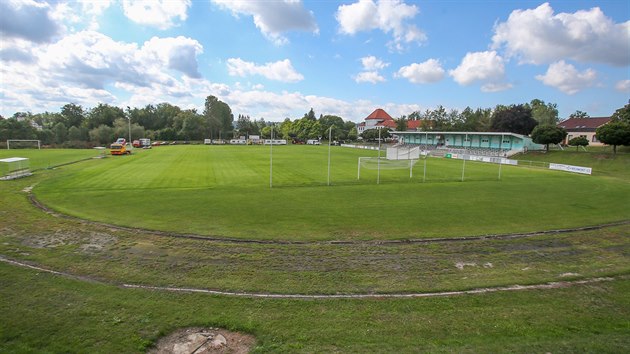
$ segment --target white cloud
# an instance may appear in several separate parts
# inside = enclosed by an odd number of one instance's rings
[[[230,75],[244,77],[251,75],[260,75],[270,80],[286,82],[297,82],[301,81],[305,78],[294,69],[289,59],[270,63],[266,63],[263,65],[257,65],[256,63],[244,61],[240,58],[228,58],[227,63],[228,71]]]
[[[358,83],[367,82],[375,84],[379,82],[383,82],[386,81],[384,77],[380,75],[379,70],[383,69],[390,65],[390,63],[386,63],[379,59],[374,56],[368,56],[360,59],[364,70],[353,78]]]
[[[261,31],[263,35],[277,45],[287,44],[288,40],[283,34],[284,32],[298,30],[319,33],[318,27],[312,12],[305,9],[301,0],[265,1],[243,1],[221,0],[211,0],[216,4],[231,11],[236,17],[240,14],[252,16],[256,27]]]
[[[504,46],[508,55],[518,57],[522,62],[538,64],[549,63],[567,58],[580,62],[597,62],[623,66],[630,64],[630,20],[623,23],[616,23],[608,17],[597,7],[572,13],[561,13],[555,14],[549,3],[545,3],[534,9],[513,11],[506,22],[495,24],[495,33],[493,37],[493,50]]]
[[[39,43],[43,43],[52,41],[54,37],[62,31],[62,27],[53,19],[51,7],[47,4],[29,0],[23,0],[21,1],[0,1],[0,37],[3,41],[9,38],[22,39],[33,42]]]
[[[175,26],[174,20],[177,18],[182,21],[187,20],[187,11],[191,4],[191,0],[139,0],[135,1],[129,0],[123,0],[122,4],[125,16],[134,22],[164,30]]]
[[[415,84],[420,84],[433,83],[442,80],[445,74],[445,70],[441,66],[440,62],[435,59],[430,59],[422,63],[413,63],[407,66],[402,66],[394,76],[405,78]]]
[[[356,75],[354,78],[357,83],[368,82],[374,84],[386,81],[384,77],[380,75],[377,71],[365,71]]]
[[[536,79],[548,86],[554,87],[565,93],[572,95],[586,88],[594,85],[597,78],[597,75],[595,71],[591,69],[587,69],[581,72],[578,71],[573,65],[565,63],[563,60],[550,65],[545,75],[537,75]]]
[[[427,40],[426,35],[413,24],[408,24],[419,12],[418,6],[412,5],[408,5],[398,0],[379,0],[377,4],[370,0],[359,0],[358,2],[348,5],[340,5],[335,16],[339,24],[341,33],[351,35],[363,31],[380,30],[386,33],[391,33],[393,37],[392,41],[388,44],[392,49],[403,50],[405,46],[411,43],[420,43]]]
[[[505,71],[503,58],[494,51],[486,51],[482,52],[467,53],[458,67],[448,72],[459,85],[467,86],[476,83],[482,83],[482,91],[487,92],[494,92],[511,88],[510,84],[504,82]]]
[[[198,70],[197,56],[203,53],[203,49],[200,43],[196,40],[186,37],[181,36],[174,38],[162,38],[154,37],[144,43],[142,50],[145,60],[151,61],[154,58],[159,58],[159,63],[170,69],[178,71],[192,78],[197,78],[201,76]]]
[[[2,59],[12,55],[11,65],[0,65],[0,75],[3,79],[3,83],[0,87],[0,97],[2,97],[2,110],[56,110],[65,103],[74,102],[88,106],[93,106],[98,102],[117,104],[119,99],[109,91],[112,87],[126,91],[131,95],[141,95],[147,98],[155,98],[159,102],[172,98],[179,100],[187,96],[193,100],[194,80],[200,76],[197,70],[196,56],[202,52],[202,46],[196,41],[187,37],[165,38],[154,38],[144,43],[141,47],[134,43],[119,42],[100,33],[89,31],[82,31],[68,36],[50,45],[36,46],[24,46],[24,42],[17,43],[23,45],[2,48]]]
[[[627,93],[630,92],[630,80],[621,80],[616,83],[615,88],[618,91]]]
[[[367,56],[369,57],[365,57],[361,58],[361,60],[364,70],[368,71],[379,70],[389,66],[389,63],[384,62],[374,56]]]

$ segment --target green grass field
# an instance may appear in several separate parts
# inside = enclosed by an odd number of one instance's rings
[[[428,159],[428,183],[422,183],[423,162],[416,164],[412,182],[404,170],[385,171],[378,186],[374,171],[362,171],[362,181],[356,182],[356,156],[367,156],[365,151],[333,149],[333,186],[326,186],[327,147],[274,147],[274,188],[269,191],[268,150],[239,147],[169,146],[118,158],[88,160],[54,169],[45,168],[89,157],[86,150],[28,151],[32,166],[43,166],[33,177],[0,183],[0,256],[77,276],[73,279],[0,262],[0,352],[20,353],[41,352],[143,352],[162,336],[178,328],[197,326],[218,327],[254,334],[257,341],[254,353],[384,352],[625,352],[630,345],[629,329],[630,307],[630,229],[627,224],[600,229],[499,240],[490,239],[450,242],[380,244],[378,240],[491,233],[489,225],[498,225],[497,230],[544,230],[628,219],[628,153],[605,159],[582,155],[578,159],[566,152],[541,155],[539,159],[595,167],[594,176],[580,176],[537,169],[503,167],[502,180],[497,182],[498,165],[467,164],[467,180],[461,183],[461,161]],[[273,294],[400,294],[463,290],[597,278],[613,277],[606,281],[562,288],[473,294],[458,296],[399,299],[262,299],[120,288],[120,283]],[[127,224],[120,216],[130,213],[143,219],[141,227],[188,232],[206,230],[201,234],[272,240],[308,241],[345,239],[356,243],[259,244],[171,237],[147,232],[118,229],[50,215],[32,206],[23,190],[35,184],[35,195],[55,210],[112,224]],[[367,210],[398,219],[385,225],[365,221],[360,227],[354,218]],[[259,206],[263,195],[263,210],[244,214],[241,205]],[[488,214],[490,203],[497,203],[504,211]],[[451,211],[474,206],[478,209],[466,214]],[[394,234],[387,233],[387,225],[401,225]],[[281,223],[264,219],[279,216]]]
[[[463,164],[461,160],[431,158],[426,161],[426,175],[423,161],[418,162],[413,169],[414,178],[409,179],[409,169],[382,171],[377,185],[377,171],[362,169],[361,180],[357,180],[357,160],[359,156],[375,156],[377,152],[342,148],[332,149],[331,186],[327,186],[327,147],[285,146],[274,149],[273,188],[270,188],[269,148],[250,146],[175,146],[142,151],[135,155],[95,160],[69,167],[55,177],[39,183],[34,192],[40,200],[57,211],[82,218],[133,227],[232,238],[298,241],[370,239],[410,239],[537,231],[598,224],[630,218],[630,211],[625,207],[630,190],[628,179],[611,179],[502,165],[500,182],[498,165],[466,162],[465,181],[461,182]]]

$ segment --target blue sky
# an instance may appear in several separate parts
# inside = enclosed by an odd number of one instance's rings
[[[528,102],[535,98],[557,104],[562,118],[580,109],[593,116],[608,116],[630,99],[630,2],[621,0],[595,1],[386,1],[370,0],[348,1],[227,1],[223,0],[77,1],[4,0],[0,2],[0,114],[6,117],[18,111],[56,112],[67,103],[78,103],[89,109],[101,102],[123,107],[137,107],[164,102],[201,111],[205,97],[212,94],[230,105],[234,113],[272,121],[299,118],[311,108],[318,114],[334,114],[357,123],[379,106],[395,117],[443,105],[446,109],[483,108]]]

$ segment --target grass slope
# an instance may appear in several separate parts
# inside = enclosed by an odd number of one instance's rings
[[[465,183],[461,182],[462,160],[428,159],[424,184],[424,160],[414,166],[414,178],[409,179],[409,170],[381,170],[380,185],[376,185],[377,171],[364,169],[360,180],[356,179],[358,157],[377,152],[338,148],[333,151],[331,174],[333,186],[327,187],[327,147],[287,146],[274,148],[273,188],[269,188],[269,148],[246,146],[174,146],[142,151],[135,155],[96,160],[73,167],[38,185],[35,192],[44,203],[61,212],[92,220],[112,222],[120,225],[168,231],[250,239],[316,240],[383,239],[400,239],[522,232],[598,224],[630,218],[630,211],[625,207],[630,190],[629,179],[574,175],[562,172],[506,166],[501,167],[502,180],[498,181],[499,166],[472,162],[466,164]]]
[[[0,263],[0,276],[2,280],[0,310],[4,314],[0,326],[0,351],[13,353],[40,352],[89,352],[93,353],[142,352],[161,335],[180,327],[199,326],[215,326],[252,333],[257,337],[256,353],[279,352],[309,353],[316,352],[523,352],[623,352],[630,344],[627,334],[627,320],[630,315],[630,302],[626,295],[630,289],[630,281],[626,280],[562,289],[499,293],[443,298],[394,300],[390,299],[301,301],[297,300],[261,300],[119,289],[111,286],[75,281],[48,274],[17,268]]]

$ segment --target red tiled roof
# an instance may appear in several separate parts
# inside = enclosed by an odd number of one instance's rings
[[[393,118],[386,112],[382,109],[379,108],[374,111],[364,119],[366,120],[370,119],[389,120],[393,120]]]
[[[561,127],[565,129],[592,129],[594,130],[610,121],[610,117],[597,117],[593,118],[570,118],[557,124],[557,126]]]
[[[407,122],[407,128],[408,130],[412,129],[416,129],[420,127],[423,121],[421,120],[410,120],[408,121]]]
[[[382,126],[390,128],[396,128],[396,122],[392,119],[388,120],[386,120],[377,124],[376,126]]]

